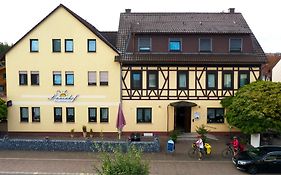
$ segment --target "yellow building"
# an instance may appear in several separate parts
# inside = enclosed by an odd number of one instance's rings
[[[90,24],[63,5],[59,6],[15,44],[5,55],[6,64],[7,100],[12,100],[12,106],[8,108],[8,132],[13,133],[57,133],[69,132],[72,128],[77,132],[82,132],[83,124],[95,132],[104,132],[111,133],[116,132],[116,123],[119,103],[122,102],[123,110],[126,122],[123,132],[157,133],[165,134],[173,130],[180,130],[186,132],[194,132],[197,126],[204,124],[213,132],[229,132],[229,127],[224,117],[225,110],[220,106],[220,100],[226,96],[232,96],[240,87],[260,78],[261,65],[266,62],[266,56],[242,15],[230,9],[229,13],[132,13],[130,9],[120,15],[120,20],[118,32],[100,32]]]
[[[86,125],[89,131],[90,127],[95,132],[107,131],[112,132],[116,132],[116,119],[118,108],[120,101],[120,64],[113,61],[118,52],[114,46],[93,26],[63,5],[60,5],[18,41],[5,55],[6,63],[7,91],[7,100],[12,100],[12,106],[8,108],[8,130],[10,133],[17,132],[42,132],[46,133],[59,132],[69,132],[73,129],[77,132],[82,132],[82,126]]]

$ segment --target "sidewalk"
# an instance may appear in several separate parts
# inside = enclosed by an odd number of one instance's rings
[[[161,151],[158,153],[144,153],[145,157],[145,159],[152,160],[172,160],[185,161],[189,160],[192,161],[199,160],[196,158],[192,158],[188,156],[188,152],[192,147],[192,143],[196,141],[196,135],[192,136],[193,134],[194,133],[190,133],[191,136],[188,136],[184,138],[180,137],[179,138],[175,145],[175,151],[171,153],[167,152],[167,142],[169,138],[168,136],[161,136],[160,139]],[[229,160],[227,159],[222,157],[222,151],[227,147],[226,145],[230,140],[229,141],[229,136],[216,136],[209,134],[208,137],[208,142],[211,146],[212,147],[212,151],[211,155],[207,155],[204,159],[205,160],[217,160],[215,161],[224,160]]]

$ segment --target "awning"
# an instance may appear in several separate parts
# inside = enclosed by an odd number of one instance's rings
[[[192,107],[197,106],[197,104],[192,102],[182,101],[177,101],[179,102],[174,102],[169,104],[170,106],[179,107]]]

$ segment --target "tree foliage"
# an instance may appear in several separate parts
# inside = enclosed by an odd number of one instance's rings
[[[238,128],[243,132],[248,134],[261,133],[268,131],[281,132],[281,83],[266,81],[257,81],[243,87],[238,90],[235,96],[226,98],[221,101],[222,106],[226,109],[226,118],[229,124]]]
[[[114,148],[113,153],[107,153],[103,152],[102,157],[102,168],[100,171],[97,167],[98,174],[103,175],[148,175],[149,173],[149,166],[148,162],[142,160],[142,152],[136,148],[134,147],[130,147],[127,153],[122,152],[121,149],[115,149]]]
[[[4,43],[0,42],[0,56],[6,52],[11,46],[6,43]]]
[[[7,115],[7,107],[6,102],[2,99],[0,97],[0,120],[6,119]]]

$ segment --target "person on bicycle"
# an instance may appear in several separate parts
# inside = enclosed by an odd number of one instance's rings
[[[198,149],[199,147],[199,160],[202,160],[202,156],[204,149],[204,145],[203,141],[201,137],[201,135],[197,136],[198,140],[195,142],[197,147]]]
[[[235,136],[234,136],[231,145],[232,143],[233,149],[233,153],[234,155],[232,156],[236,156],[239,152],[239,145],[240,145],[237,137]]]

